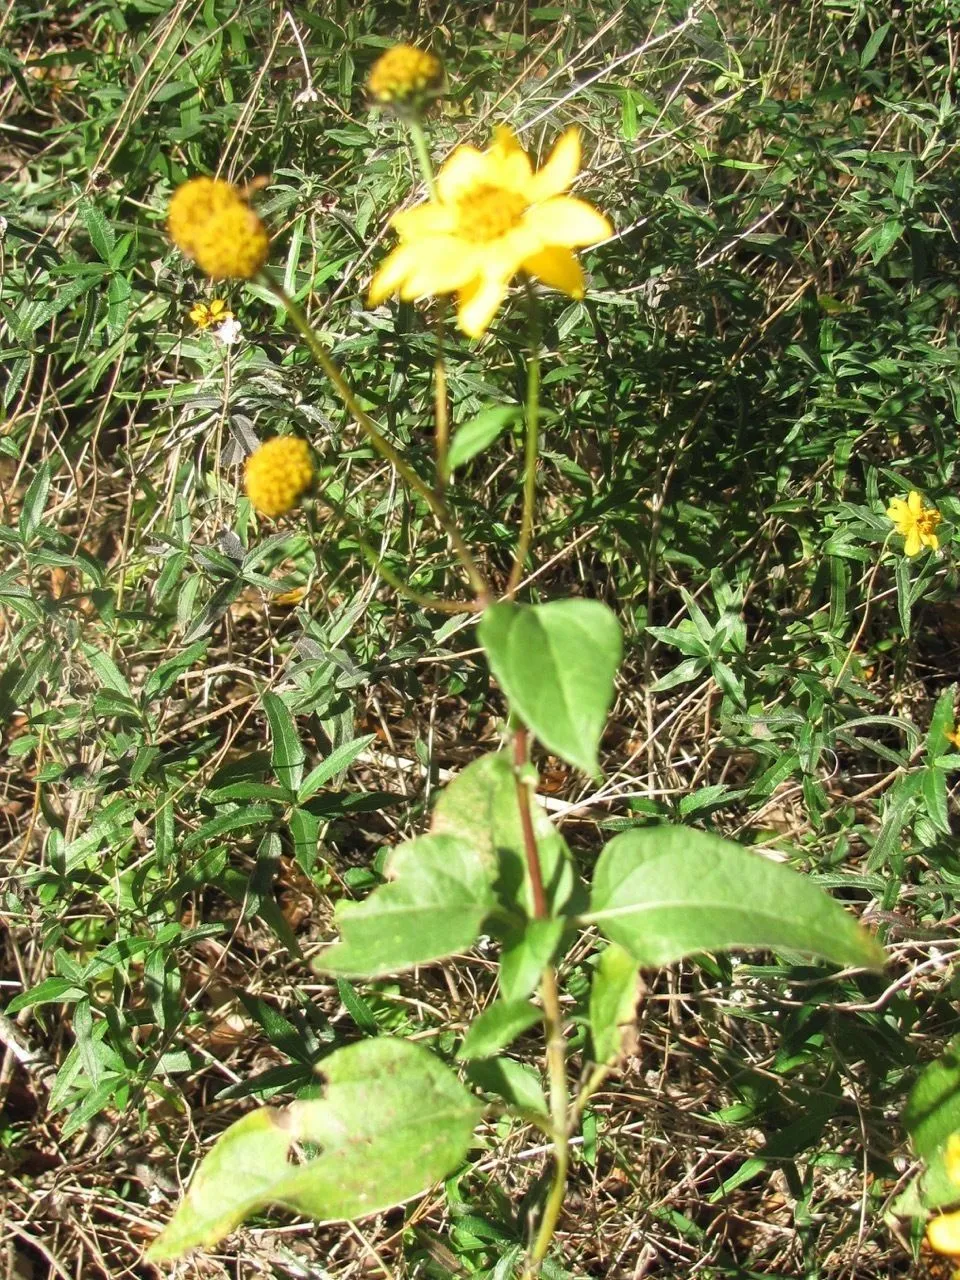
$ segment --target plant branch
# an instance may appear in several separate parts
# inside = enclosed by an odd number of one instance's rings
[[[342,401],[375,450],[392,465],[408,487],[421,496],[448,537],[478,597],[477,605],[484,606],[490,598],[489,587],[467,546],[454,519],[440,495],[424,481],[381,432],[373,420],[360,405],[353,392],[313,329],[301,307],[269,273],[262,271],[259,278],[285,308],[290,319],[305,341],[314,359],[327,376]]]
[[[566,1046],[555,969],[549,964],[541,977],[540,992],[542,1003],[555,1163],[552,1183],[524,1273],[525,1280],[534,1280],[549,1249],[564,1200],[569,1164],[569,1125],[566,1074]],[[528,766],[528,731],[524,725],[516,724],[514,731],[514,759],[517,795],[527,866],[531,883],[535,919],[547,919],[549,912],[531,811],[531,787],[524,774]]]
[[[536,491],[536,477],[539,448],[540,341],[539,306],[532,284],[526,281],[527,289],[530,349],[527,364],[527,387],[526,396],[523,501],[520,532],[513,564],[509,577],[505,594],[511,599],[516,594],[533,538]]]

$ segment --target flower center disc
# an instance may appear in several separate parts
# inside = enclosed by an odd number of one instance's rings
[[[458,208],[459,232],[465,239],[477,242],[486,242],[500,238],[519,224],[529,204],[520,194],[500,187],[490,186],[480,186],[460,201]]]

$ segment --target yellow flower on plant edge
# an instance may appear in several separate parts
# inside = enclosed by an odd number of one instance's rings
[[[297,436],[278,436],[267,441],[246,459],[244,478],[245,491],[251,503],[258,512],[274,518],[291,510],[311,487],[314,479],[314,463],[309,445]]]
[[[472,338],[484,334],[505,296],[511,279],[521,270],[576,299],[585,292],[584,273],[572,249],[593,245],[613,234],[609,220],[588,202],[563,194],[579,172],[581,155],[579,130],[571,127],[561,136],[543,167],[536,171],[511,130],[500,126],[491,145],[484,152],[468,145],[457,147],[436,177],[436,199],[394,215],[391,222],[401,241],[375,275],[369,289],[369,304],[374,307],[395,292],[403,299],[457,293],[459,327]]]
[[[936,1216],[928,1223],[926,1235],[929,1245],[936,1252],[960,1260],[960,1210]],[[948,1138],[944,1155],[944,1164],[947,1175],[954,1184],[960,1187],[960,1133],[954,1133]]]
[[[215,298],[208,304],[204,302],[199,302],[189,311],[189,318],[199,328],[204,330],[214,325],[218,325],[233,318],[233,314],[224,299]]]
[[[233,278],[248,279],[254,276],[266,262],[269,248],[269,237],[264,225],[239,188],[228,182],[207,177],[199,177],[187,181],[174,192],[169,205],[167,227],[170,238],[210,279],[217,280]]]
[[[899,498],[893,498],[885,513],[893,523],[897,532],[905,538],[904,553],[909,557],[917,555],[925,545],[935,551],[939,546],[939,539],[934,531],[941,521],[941,514],[936,508],[924,506],[922,497],[918,491],[911,490],[906,500]]]

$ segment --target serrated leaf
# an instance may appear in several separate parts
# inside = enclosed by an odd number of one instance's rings
[[[601,954],[592,980],[590,996],[590,1026],[595,1060],[599,1063],[608,1063],[616,1060],[622,1055],[625,1037],[634,1026],[636,1007],[639,991],[639,965],[628,951],[614,944],[607,947]]]
[[[878,968],[884,963],[883,949],[849,914],[805,876],[719,837],[677,826],[628,831],[614,838],[603,850],[595,872],[590,908],[585,918],[645,966],[665,966],[699,951],[711,952],[733,948],[787,950],[821,957],[837,964]]]
[[[342,941],[321,953],[314,963],[318,972],[370,978],[399,972],[470,948],[479,936],[483,922],[496,904],[490,868],[469,842],[449,836],[424,836],[399,846],[390,857],[387,872],[390,881],[376,889],[362,904],[340,903],[335,919]]]
[[[281,1112],[267,1107],[251,1113],[229,1127],[203,1161],[173,1219],[147,1253],[153,1262],[173,1260],[193,1247],[214,1245],[248,1216],[270,1204],[279,1204],[320,1221],[352,1220],[376,1213],[415,1197],[457,1167],[466,1152],[483,1109],[442,1062],[423,1047],[409,1042],[382,1037],[347,1046],[324,1058],[321,1067],[327,1085],[324,1098],[298,1102]],[[296,1143],[318,1145],[321,1154],[298,1164],[289,1159]]]
[[[542,1018],[541,1009],[526,1000],[509,1001],[498,1000],[476,1018],[469,1028],[456,1056],[462,1061],[492,1057]]]
[[[598,745],[614,695],[614,680],[621,656],[622,642],[620,626],[611,610],[597,600],[561,600],[538,606],[498,603],[486,609],[478,627],[478,636],[494,673],[513,709],[536,736],[552,752],[591,775],[598,773]]]

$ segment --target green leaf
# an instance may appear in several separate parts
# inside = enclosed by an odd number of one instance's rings
[[[330,780],[342,776],[349,767],[374,739],[376,735],[370,734],[344,743],[333,751],[310,772],[299,788],[298,803],[302,804],[313,795]]]
[[[520,925],[500,934],[502,944],[499,981],[501,995],[505,1001],[522,1000],[535,989],[546,967],[552,961],[567,923],[564,919],[527,919]]]
[[[490,753],[473,762],[445,787],[437,802],[431,825],[433,834],[451,836],[471,845],[492,880],[496,877],[496,886],[500,900],[509,911],[519,906],[529,915],[533,916],[533,901],[526,860],[514,768],[507,752]],[[531,812],[548,903],[555,913],[568,902],[574,881],[569,852],[565,842],[535,800]],[[514,988],[508,998],[519,998]]]
[[[638,963],[629,952],[614,944],[608,947],[601,953],[591,986],[589,1013],[594,1056],[596,1063],[607,1063],[619,1059],[623,1052],[625,1039],[634,1026],[639,988]]]
[[[160,697],[170,689],[180,676],[205,659],[207,646],[205,640],[190,645],[179,653],[159,664],[146,681],[143,692],[144,699],[148,702]]]
[[[933,760],[942,755],[949,749],[950,743],[946,734],[953,733],[955,726],[955,707],[957,687],[955,683],[944,690],[937,699],[926,738],[925,746],[928,759]]]
[[[684,828],[664,826],[647,830],[631,830],[616,837],[606,846],[597,864],[587,922],[596,923],[610,940],[623,946],[642,966],[668,965],[698,951],[737,949],[781,949],[819,956],[837,964],[878,968],[884,963],[883,949],[835,902],[807,878],[725,839]]]
[[[456,1057],[462,1061],[492,1057],[542,1018],[541,1010],[527,1000],[507,1001],[498,1000],[476,1018],[469,1028]]]
[[[281,1112],[268,1107],[250,1113],[227,1129],[204,1159],[172,1221],[148,1250],[151,1261],[169,1261],[198,1246],[212,1246],[250,1215],[274,1203],[323,1221],[351,1220],[376,1213],[417,1196],[457,1167],[466,1152],[482,1109],[449,1069],[423,1046],[383,1037],[359,1042],[327,1056],[320,1065],[327,1086],[324,1098],[298,1102]],[[290,1156],[303,1143],[318,1145],[321,1154],[298,1165]]]
[[[506,406],[493,406],[482,410],[475,416],[457,428],[452,437],[447,457],[446,476],[467,463],[496,440],[505,428],[518,418],[521,412],[520,405]]]
[[[597,749],[614,693],[614,678],[621,658],[622,640],[619,623],[605,604],[590,600],[564,600],[534,606],[500,603],[486,609],[477,631],[492,670],[515,711],[547,749],[591,775],[598,773]]]
[[[960,1037],[955,1037],[941,1057],[926,1067],[912,1089],[903,1114],[904,1124],[917,1155],[925,1162],[926,1168],[917,1185],[918,1201],[916,1212],[922,1212],[960,1201],[960,1189],[947,1172],[944,1159],[949,1138],[955,1133],[960,1133]]]
[[[895,578],[897,590],[897,600],[899,617],[904,638],[909,640],[911,632],[911,582],[910,563],[906,556],[900,556],[896,563],[895,572]]]
[[[38,469],[24,496],[23,504],[18,523],[18,530],[24,542],[29,542],[39,525],[45,508],[51,481],[50,463],[45,460]]]
[[[308,810],[300,807],[295,807],[289,815],[288,822],[290,833],[294,843],[294,854],[296,862],[307,877],[312,875],[317,861],[320,824],[320,819]]]
[[[504,1057],[472,1061],[467,1068],[467,1079],[483,1092],[492,1094],[518,1109],[548,1116],[549,1110],[538,1073],[529,1065]]]
[[[294,719],[286,704],[280,696],[271,692],[265,692],[262,696],[262,703],[269,723],[272,741],[271,763],[278,782],[292,792],[296,792],[302,782],[305,757],[304,749],[298,735]]]
[[[399,846],[390,857],[387,870],[389,882],[379,887],[361,904],[341,902],[336,913],[336,922],[342,941],[326,950],[314,961],[317,971],[351,977],[380,977],[448,956],[472,946],[495,903],[490,868],[471,843],[452,836],[424,836]]]

